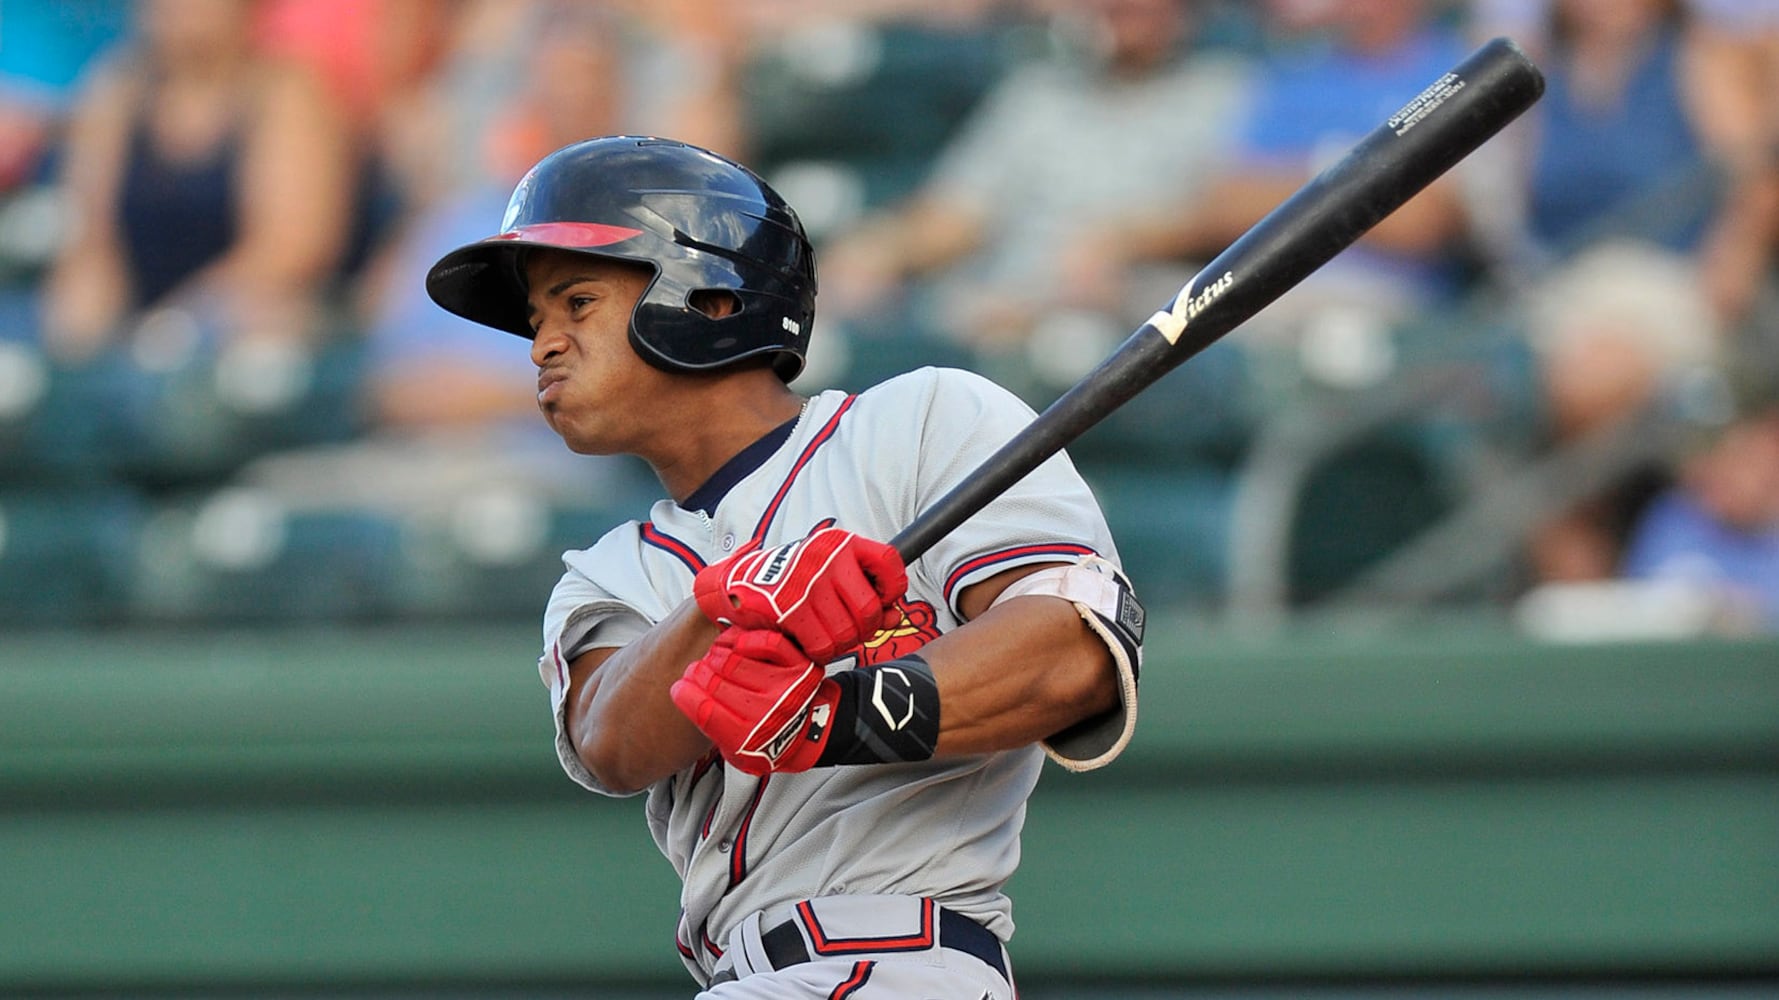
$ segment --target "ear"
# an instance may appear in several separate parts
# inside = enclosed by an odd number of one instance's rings
[[[739,313],[741,309],[740,299],[732,292],[725,289],[700,289],[691,293],[688,299],[689,306],[711,319],[720,319]]]

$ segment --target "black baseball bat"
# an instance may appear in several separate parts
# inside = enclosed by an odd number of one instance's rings
[[[936,542],[1136,394],[1237,327],[1341,252],[1529,108],[1544,92],[1544,76],[1512,40],[1497,37],[1435,81],[1333,164],[1280,204],[1207,265],[1166,306],[964,480],[889,541],[906,562],[913,562]]]

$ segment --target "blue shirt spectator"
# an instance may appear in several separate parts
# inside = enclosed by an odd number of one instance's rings
[[[1731,424],[1716,442],[1688,463],[1681,484],[1653,502],[1634,528],[1620,571],[1625,578],[1676,581],[1699,589],[1714,598],[1727,627],[1779,632],[1779,408],[1771,408]]]
[[[1332,164],[1410,99],[1462,60],[1471,47],[1460,35],[1429,19],[1409,28],[1397,42],[1382,48],[1360,47],[1340,37],[1320,37],[1290,45],[1268,60],[1259,80],[1249,126],[1238,147],[1237,160],[1242,170],[1290,172],[1305,178]],[[1439,255],[1405,254],[1361,243],[1346,253],[1340,267],[1385,268],[1426,296],[1438,297],[1450,291],[1448,262]]]
[[[1679,63],[1681,50],[1675,28],[1663,26],[1642,60],[1635,65],[1617,101],[1603,102],[1578,92],[1571,68],[1562,62],[1551,67],[1539,112],[1545,132],[1556,139],[1538,145],[1531,175],[1528,214],[1532,234],[1547,246],[1562,250],[1572,249],[1608,221],[1636,227],[1640,235],[1672,250],[1696,251],[1709,223],[1712,205],[1700,183],[1705,180],[1705,151],[1684,105]]]

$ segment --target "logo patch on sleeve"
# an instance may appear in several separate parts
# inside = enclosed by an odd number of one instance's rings
[[[1133,637],[1136,643],[1140,645],[1143,638],[1145,622],[1145,613],[1142,606],[1128,589],[1120,588],[1117,612],[1117,623]]]

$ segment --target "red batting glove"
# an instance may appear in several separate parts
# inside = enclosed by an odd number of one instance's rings
[[[837,528],[824,528],[802,539],[769,549],[747,549],[703,569],[694,579],[693,594],[702,612],[714,623],[750,629],[772,629],[788,635],[812,660],[823,663],[860,644],[880,630],[898,625],[902,614],[895,604],[907,590],[906,570],[899,555],[890,546]]]
[[[671,685],[670,695],[677,708],[711,740],[728,763],[754,775],[810,768],[820,753],[822,742],[807,739],[812,711],[825,722],[829,711],[818,711],[822,690],[838,687],[784,635],[776,631],[730,628],[721,633],[706,655],[688,666],[681,679]]]

